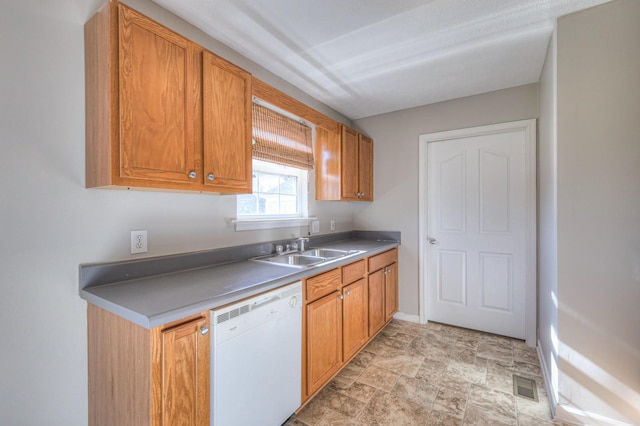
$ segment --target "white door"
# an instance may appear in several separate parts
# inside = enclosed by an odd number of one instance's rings
[[[452,138],[430,141],[427,145],[427,239],[426,243],[427,313],[428,320],[524,339],[526,338],[527,258],[528,197],[530,193],[527,162],[528,133],[522,129],[490,132],[482,131]]]

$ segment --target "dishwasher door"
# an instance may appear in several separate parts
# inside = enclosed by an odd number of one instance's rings
[[[302,287],[300,281],[273,291],[212,312],[211,318],[213,334],[211,341],[211,424],[215,426],[278,426],[285,422],[301,404]]]

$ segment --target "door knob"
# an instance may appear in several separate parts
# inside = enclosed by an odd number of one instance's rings
[[[433,245],[437,243],[437,240],[436,239],[432,237],[428,237],[428,242]]]

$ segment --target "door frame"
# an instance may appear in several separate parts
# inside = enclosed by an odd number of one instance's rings
[[[420,304],[419,311],[420,323],[427,323],[428,314],[427,309],[428,286],[427,279],[431,267],[426,256],[428,248],[427,241],[428,221],[428,199],[426,191],[428,190],[428,143],[433,142],[452,140],[469,137],[516,131],[525,131],[525,147],[526,181],[527,190],[526,199],[526,228],[525,233],[526,255],[525,310],[525,328],[526,344],[531,347],[535,347],[537,339],[537,209],[536,160],[536,118],[518,121],[460,129],[419,135],[419,289],[419,296]]]

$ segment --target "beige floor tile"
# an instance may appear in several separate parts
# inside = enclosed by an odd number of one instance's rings
[[[531,348],[524,346],[526,347],[514,347],[513,351],[514,361],[517,362],[521,362],[536,365],[540,365],[537,352],[535,348]]]
[[[310,426],[316,425],[328,411],[328,408],[321,404],[317,398],[313,398],[299,413],[297,413],[295,417]]]
[[[317,425],[318,426],[367,426],[354,418],[343,414],[337,411],[329,409],[325,414]]]
[[[423,362],[424,357],[420,356],[415,356],[407,354],[395,355],[391,356],[387,355],[379,355],[372,361],[372,365],[378,366],[409,377],[415,377],[419,369]]]
[[[547,421],[522,413],[518,414],[518,426],[552,426],[555,424],[551,420]]]
[[[366,384],[387,392],[391,391],[395,385],[400,375],[378,366],[369,365],[356,381]]]
[[[429,415],[429,410],[421,405],[406,399],[384,392],[378,391],[366,407],[358,419],[361,422],[368,425],[387,425],[391,426],[410,425],[425,425]]]
[[[337,389],[339,392],[352,398],[362,402],[367,403],[373,396],[376,393],[377,389],[371,386],[358,382],[356,382],[347,388]]]
[[[469,404],[466,410],[463,423],[464,426],[517,426],[517,419],[514,417],[508,417],[497,411],[489,408],[477,406],[473,404]]]
[[[427,426],[461,426],[464,421],[460,418],[447,414],[443,412],[435,411],[431,411],[431,412],[427,421]]]
[[[401,398],[407,399],[425,407],[426,408],[431,409],[438,392],[438,388],[435,386],[423,380],[404,376],[401,376],[398,380],[391,393]]]
[[[438,411],[458,418],[463,420],[467,402],[467,393],[444,388],[440,388],[440,389],[432,407],[432,411]]]
[[[339,412],[346,416],[356,418],[365,407],[366,403],[357,400],[342,393],[327,387],[318,393],[314,399],[321,405],[325,407]]]
[[[502,417],[515,420],[516,416],[516,407],[515,398],[512,394],[506,393],[491,389],[485,386],[471,385],[468,400],[468,404],[472,404],[476,406],[496,413],[496,418]]]
[[[349,364],[351,366],[355,366],[363,368],[363,369],[367,367],[376,355],[374,353],[363,350],[353,358]]]
[[[516,397],[516,402],[518,415],[524,414],[546,421],[551,421],[551,413],[549,405],[547,398],[539,398],[539,401],[533,401],[520,397]]]
[[[487,370],[486,365],[469,364],[452,359],[449,363],[445,371],[447,376],[467,381],[471,383],[483,385],[486,384]]]
[[[528,347],[523,341],[437,323],[416,324],[394,319],[305,408],[288,422],[286,426],[349,425],[365,426],[376,425],[452,425],[488,425],[553,426],[536,350]],[[540,403],[513,396],[513,373],[536,380]]]

